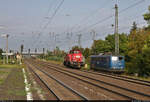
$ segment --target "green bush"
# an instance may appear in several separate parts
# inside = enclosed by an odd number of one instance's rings
[[[125,71],[126,73],[131,75],[132,74],[137,73],[136,67],[134,65],[133,67],[133,62],[127,62],[126,65]]]
[[[137,69],[139,76],[150,76],[150,48],[146,48],[144,49],[143,49],[142,53],[138,55],[137,56],[136,62],[138,70]]]
[[[135,54],[135,58],[131,58],[133,59],[129,61],[131,62],[127,62],[126,65],[127,66],[126,69],[125,69],[128,74],[133,74],[138,73],[138,76],[143,77],[145,77],[150,76],[150,48],[145,48],[141,51],[143,52],[139,54]]]
[[[63,57],[53,56],[50,56],[46,57],[46,61],[47,60],[59,61],[63,62]]]

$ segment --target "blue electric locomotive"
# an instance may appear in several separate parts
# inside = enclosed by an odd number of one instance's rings
[[[91,69],[95,69],[109,71],[114,72],[112,71],[117,72],[115,71],[120,72],[124,72],[125,63],[124,58],[124,56],[120,56],[106,55],[93,55],[92,54],[91,59],[90,65]]]

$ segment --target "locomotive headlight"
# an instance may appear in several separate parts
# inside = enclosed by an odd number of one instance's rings
[[[112,56],[112,61],[117,61],[118,59],[118,57],[114,56]]]
[[[76,56],[76,58],[80,58],[80,56]]]

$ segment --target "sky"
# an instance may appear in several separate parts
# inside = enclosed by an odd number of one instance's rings
[[[44,48],[49,50],[53,50],[57,45],[61,49],[67,51],[73,46],[78,44],[78,35],[81,34],[81,46],[85,48],[86,47],[91,47],[92,43],[92,34],[90,33],[93,29],[96,33],[95,40],[101,39],[105,39],[108,34],[114,34],[114,28],[110,25],[114,24],[115,19],[114,17],[115,11],[114,7],[116,3],[118,4],[119,16],[119,33],[123,32],[128,34],[134,20],[139,27],[147,26],[147,24],[144,20],[142,15],[148,11],[148,7],[150,4],[150,0],[63,0],[6,0],[0,0],[0,48],[6,49],[6,38],[1,36],[5,34],[9,34],[9,50],[13,50],[15,51],[20,50],[20,45],[23,44],[24,46],[24,51],[26,51],[30,48],[32,52],[37,47],[39,52]]]

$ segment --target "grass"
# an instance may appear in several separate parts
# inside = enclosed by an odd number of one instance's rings
[[[0,79],[0,83],[1,85],[4,81],[4,79]]]
[[[22,68],[23,66],[24,65],[12,64],[2,64],[1,63],[0,68]]]
[[[25,66],[23,63],[22,65],[16,64],[0,64],[0,86],[4,87],[3,88],[2,90],[1,88],[1,93],[4,95],[0,96],[0,99],[25,99],[26,97],[26,92],[24,88],[25,87],[23,75],[22,70],[22,68],[25,68]]]
[[[50,63],[58,64],[62,65],[63,63],[60,61],[48,60],[46,61],[48,62],[52,62]]]
[[[4,71],[0,71],[0,75],[9,73],[10,72]]]
[[[57,64],[58,64],[62,65],[63,63],[63,61],[55,60],[50,59],[52,60],[49,59],[40,59],[39,57],[39,61],[40,60],[52,63]]]
[[[15,59],[10,59],[9,57],[8,62],[8,63],[13,64],[17,63],[17,60]],[[0,59],[0,64],[3,64],[3,59]],[[6,64],[6,60],[5,58],[5,62]]]
[[[55,56],[49,56],[44,59],[49,60],[50,60],[63,62],[63,57]]]
[[[56,64],[62,64],[63,60],[63,57],[56,56],[52,55],[54,56],[48,56],[43,59],[43,57],[39,57],[39,59],[49,61]]]
[[[24,88],[25,86],[24,81],[23,74],[21,69],[19,69],[20,67],[21,66],[17,67],[19,66],[15,66],[15,69],[14,67],[9,75],[11,75],[6,79],[10,81],[7,81],[3,84],[6,86],[5,89],[4,93],[9,96],[12,97],[14,97],[16,99],[18,97],[25,97],[26,96],[26,92]],[[7,67],[8,69],[8,66]]]
[[[3,68],[3,70],[1,67],[0,72],[0,85],[4,82],[11,70],[12,69],[7,69]]]
[[[26,96],[26,91],[24,90],[16,90],[15,93],[17,96]]]
[[[6,92],[10,95],[22,96],[26,96],[26,94],[25,90],[9,90]]]

